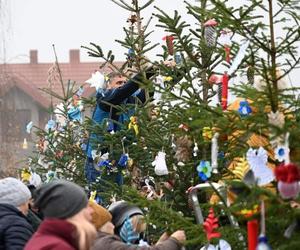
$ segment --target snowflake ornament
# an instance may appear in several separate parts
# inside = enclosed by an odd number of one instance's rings
[[[96,73],[92,73],[92,77],[87,80],[86,79],[86,83],[90,84],[90,87],[95,87],[96,91],[98,91],[100,89],[105,89],[106,87],[106,85],[105,76],[98,71],[94,72]]]

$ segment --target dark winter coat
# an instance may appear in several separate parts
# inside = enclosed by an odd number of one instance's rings
[[[33,228],[35,233],[36,230],[37,231],[38,228],[41,223],[41,220],[30,208],[27,215],[27,219]]]
[[[45,219],[40,225],[37,231],[30,240],[25,247],[25,250],[73,250],[78,249],[77,244],[78,240],[76,237],[76,229],[74,225],[70,223],[65,220],[55,219]]]
[[[22,250],[32,235],[33,233],[33,229],[22,212],[21,213],[18,209],[11,205],[5,204],[0,204],[0,250]]]
[[[139,89],[139,84],[141,81],[141,76],[139,73],[122,86],[118,88],[111,89],[107,89],[97,93],[96,97],[97,103],[96,107],[92,116],[92,119],[95,124],[101,125],[109,120],[116,121],[111,123],[112,127],[109,129],[116,131],[120,129],[118,124],[122,124],[127,121],[128,121],[130,116],[134,113],[131,111],[125,115],[125,113],[119,114],[119,110],[113,106],[124,104],[144,103],[146,98],[145,97],[145,91]],[[92,150],[96,148],[98,143],[101,142],[101,137],[91,134],[87,146],[86,150],[87,154],[87,159],[85,167],[85,173],[86,177],[89,182],[95,182],[100,173],[95,170],[93,163],[92,154]],[[146,75],[148,80],[154,73],[149,70]]]
[[[181,248],[181,244],[175,239],[170,237],[170,238],[156,245],[152,246],[144,246],[140,247],[137,245],[129,245],[123,242],[118,236],[105,233],[101,232],[99,232],[97,238],[93,247],[92,246],[92,250],[106,250],[110,249],[117,250],[180,250]]]

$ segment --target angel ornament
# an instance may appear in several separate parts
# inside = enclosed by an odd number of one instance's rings
[[[155,159],[152,163],[152,166],[155,166],[154,170],[156,175],[160,176],[169,174],[168,173],[168,171],[166,163],[166,158],[165,160],[166,155],[163,151],[159,151]]]
[[[252,171],[253,171],[255,179],[256,179],[259,186],[267,185],[268,184],[272,181],[274,180],[274,176],[273,172],[267,165],[268,157],[267,152],[263,147],[259,147],[259,149],[255,149],[251,148],[247,151],[246,157]]]

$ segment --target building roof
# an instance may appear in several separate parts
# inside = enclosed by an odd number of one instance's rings
[[[48,79],[51,67],[53,67],[54,63],[38,63],[38,52],[35,50],[30,50],[30,63],[0,64],[0,86],[1,88],[0,95],[4,94],[14,86],[18,87],[31,97],[43,107],[49,107],[51,96],[41,89],[50,89],[50,85]],[[86,80],[90,78],[92,73],[98,70],[103,73],[107,73],[111,70],[107,67],[99,69],[101,62],[80,62],[80,57],[79,50],[70,50],[70,62],[66,63],[59,63],[59,67],[61,71],[65,88],[66,88],[68,80],[75,81],[76,85],[74,86],[78,87],[84,84]],[[51,81],[51,90],[62,97],[63,92],[61,84],[56,75],[56,79]],[[89,95],[96,91],[85,85],[85,91]],[[54,102],[54,104],[58,102],[57,98]]]

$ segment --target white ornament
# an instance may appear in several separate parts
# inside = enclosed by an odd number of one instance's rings
[[[159,176],[163,175],[167,175],[168,173],[168,171],[165,158],[166,154],[164,152],[160,151],[159,151],[154,161],[152,162],[152,166],[155,166],[154,170],[156,175],[160,175]]]
[[[197,156],[199,151],[198,145],[195,141],[193,151],[193,156],[196,157]]]
[[[274,176],[273,172],[267,165],[268,157],[267,152],[263,147],[259,147],[259,149],[255,149],[249,148],[246,155],[251,170],[253,171],[255,179],[257,180],[259,186],[262,186],[268,184],[272,181],[274,180]]]
[[[220,239],[219,244],[215,246],[211,244],[206,245],[201,248],[200,250],[231,250],[231,247],[228,242],[222,239]]]
[[[160,75],[159,75],[155,78],[155,82],[156,84],[155,89],[154,96],[153,96],[155,104],[156,104],[162,99],[162,95],[161,91],[165,88],[163,77]]]
[[[248,40],[243,44],[241,45],[239,50],[235,58],[234,59],[232,64],[228,71],[228,74],[229,76],[236,71],[238,67],[242,61],[246,54],[246,51],[250,43],[250,41]]]
[[[92,77],[87,80],[86,79],[86,83],[90,84],[90,87],[95,87],[96,91],[98,91],[100,89],[105,89],[106,87],[106,83],[104,75],[102,74],[98,71],[94,72],[96,73],[92,73]]]
[[[31,175],[29,181],[30,184],[35,186],[36,187],[40,186],[42,182],[40,175],[36,174],[35,172],[31,172]]]
[[[211,143],[211,162],[212,172],[214,173],[218,173],[218,160],[217,162],[218,158],[218,141],[219,133],[215,133],[212,138]]]

